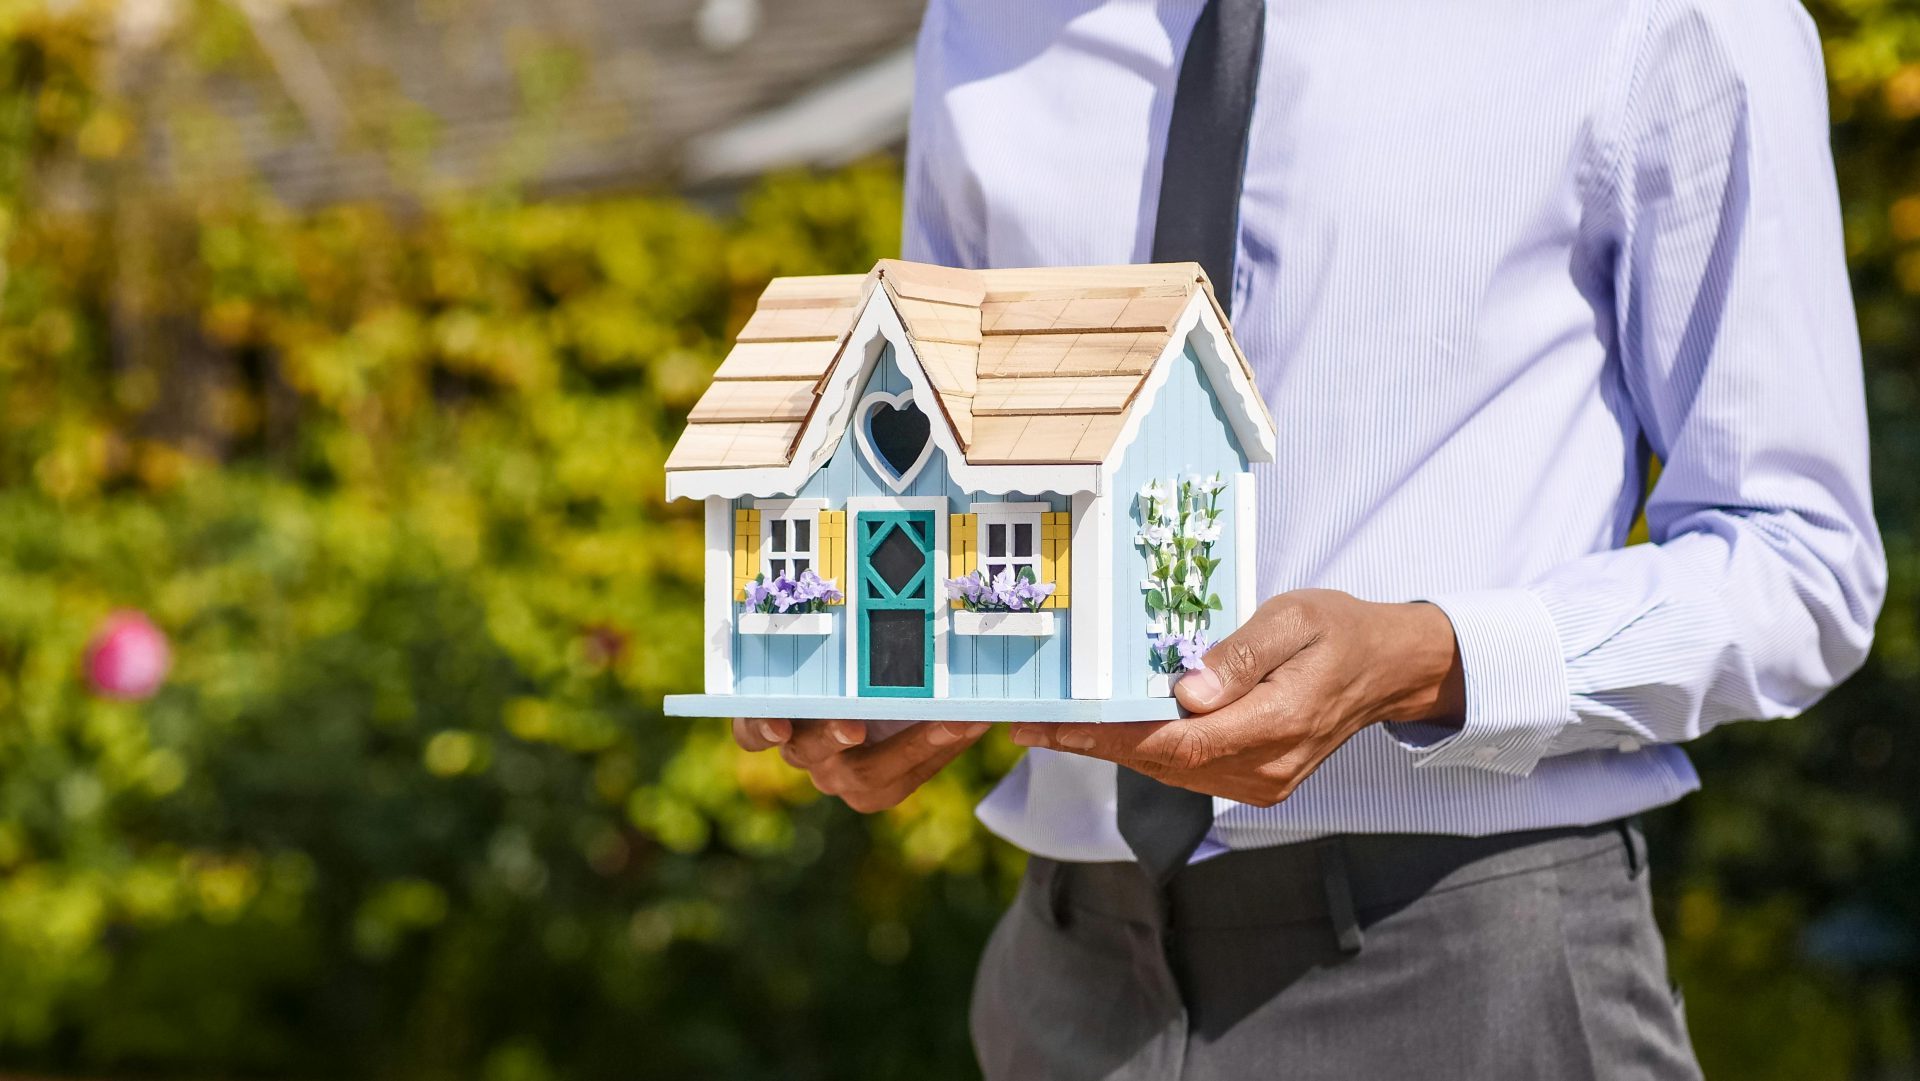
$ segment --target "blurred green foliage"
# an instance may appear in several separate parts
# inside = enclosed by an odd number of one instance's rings
[[[165,191],[143,177],[137,102],[113,93],[111,7],[0,2],[0,1061],[20,1068],[89,1074],[543,1078],[971,1077],[963,1024],[973,960],[1010,887],[1019,857],[980,834],[969,807],[1015,752],[993,741],[895,811],[866,820],[820,798],[775,760],[738,754],[720,727],[661,719],[657,699],[697,674],[699,524],[661,496],[664,449],[767,277],[861,269],[898,248],[899,187],[892,165],[768,180],[722,217],[658,196],[533,205],[502,194],[293,213],[244,186]],[[1915,1077],[1918,781],[1911,706],[1920,677],[1912,529],[1920,488],[1914,359],[1920,348],[1920,9],[1908,1],[1822,0],[1849,234],[1869,363],[1880,505],[1895,572],[1893,594],[1870,669],[1805,720],[1725,729],[1697,747],[1707,790],[1653,821],[1662,911],[1708,1076],[1781,1081]],[[88,696],[78,662],[90,630],[116,606],[144,608],[174,639],[176,670],[156,699],[133,705]],[[209,2],[193,46],[213,58],[246,51],[245,26]]]

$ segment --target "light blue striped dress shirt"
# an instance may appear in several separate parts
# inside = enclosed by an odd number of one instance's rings
[[[1452,617],[1464,661],[1469,715],[1461,732],[1375,725],[1338,751],[1283,804],[1265,810],[1217,800],[1212,849],[1258,847],[1336,832],[1414,831],[1473,834],[1602,821],[1673,801],[1698,784],[1680,744],[1725,721],[1792,716],[1862,663],[1885,588],[1884,555],[1870,510],[1861,367],[1830,153],[1819,38],[1792,0],[1270,0],[1232,292],[1235,329],[1280,431],[1277,463],[1257,467],[1261,595],[1318,585],[1377,600],[1432,599]],[[1145,262],[1178,64],[1201,0],[932,0],[920,38],[908,163],[907,258],[970,267]],[[1029,851],[1071,861],[1130,858],[1115,827],[1112,765],[1037,749],[981,805],[987,826]],[[1624,546],[1653,457],[1665,464],[1645,508],[1653,543]]]

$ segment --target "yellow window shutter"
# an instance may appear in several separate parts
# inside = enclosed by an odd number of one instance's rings
[[[1070,606],[1071,566],[1071,512],[1045,512],[1042,517],[1041,546],[1042,578],[1056,587],[1043,607],[1049,608],[1066,608]]]
[[[957,513],[950,515],[948,543],[949,551],[949,576],[956,578],[972,574],[976,568],[977,515],[970,513]]]
[[[827,510],[819,513],[817,523],[819,575],[833,582],[844,593],[848,587],[845,580],[846,574],[845,548],[846,512]]]
[[[761,513],[758,509],[736,509],[735,517],[733,561],[734,595],[735,600],[744,600],[746,587],[760,575],[761,537],[760,533]]]

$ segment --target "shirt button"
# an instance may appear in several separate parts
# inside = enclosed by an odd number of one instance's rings
[[[1476,749],[1473,753],[1475,758],[1484,762],[1491,762],[1499,756],[1500,752],[1498,748],[1489,746]]]
[[[1629,754],[1637,752],[1642,748],[1642,744],[1639,740],[1631,738],[1626,738],[1619,741],[1617,745],[1617,749],[1620,753]]]

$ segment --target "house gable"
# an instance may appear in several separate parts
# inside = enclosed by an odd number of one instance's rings
[[[1251,570],[1251,504],[1236,497],[1249,479],[1250,456],[1230,419],[1230,401],[1207,374],[1208,365],[1196,340],[1158,371],[1152,405],[1142,412],[1135,436],[1112,465],[1109,480],[1114,587],[1105,621],[1111,629],[1111,694],[1122,699],[1143,694],[1148,680],[1147,648],[1156,631],[1139,584],[1149,573],[1147,556],[1135,541],[1143,523],[1138,494],[1148,482],[1177,485],[1182,477],[1220,473],[1228,486],[1219,494],[1223,531],[1213,555],[1222,560],[1208,587],[1220,596],[1222,608],[1211,616],[1208,634],[1216,642],[1251,614],[1247,591],[1241,588],[1242,572]]]

